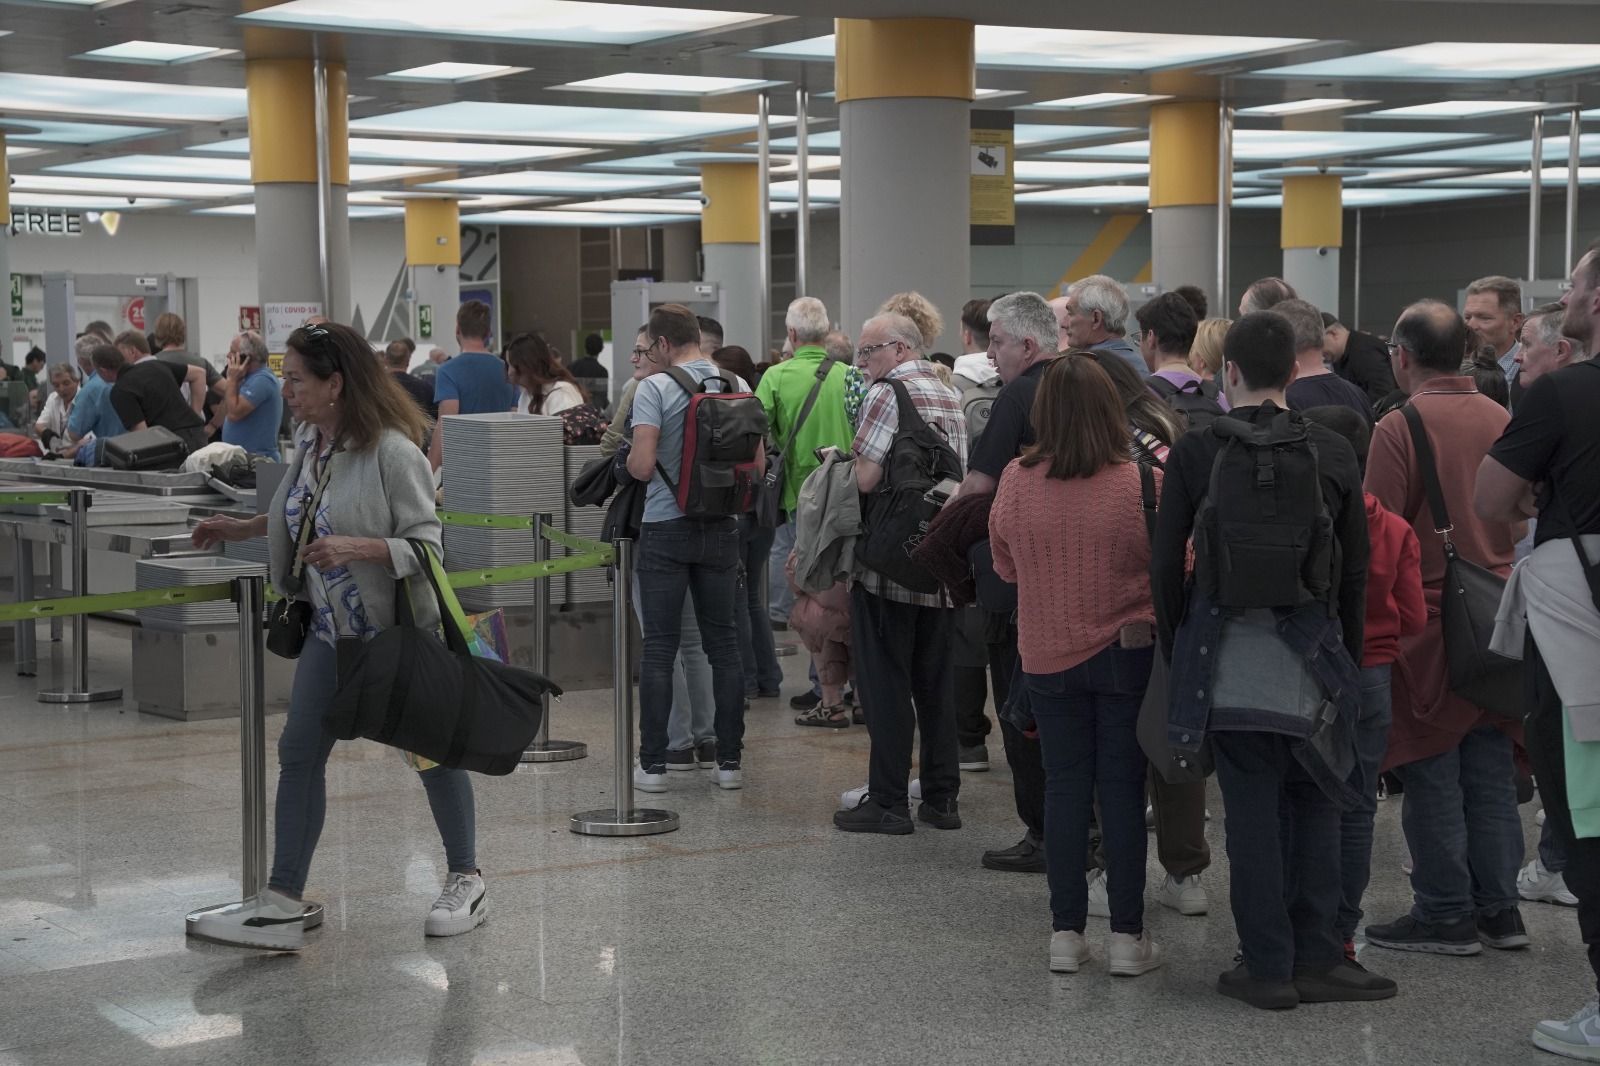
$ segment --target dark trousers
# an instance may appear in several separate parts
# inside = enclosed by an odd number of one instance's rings
[[[1012,774],[1014,801],[1019,818],[1035,839],[1042,840],[1044,830],[1045,778],[1040,743],[1037,737],[1028,737],[1000,716],[999,724],[1006,760]],[[1024,687],[1017,647],[1017,631],[1014,621],[1004,616],[990,615],[986,634],[989,669],[996,709],[1003,708],[1015,692],[1020,698]]]
[[[963,748],[975,747],[984,744],[992,728],[987,712],[989,697],[990,673],[985,641],[986,617],[980,607],[973,606],[959,609],[952,642],[953,692],[959,745]],[[1001,703],[997,685],[997,707]]]
[[[1578,898],[1579,930],[1600,988],[1600,838],[1577,838],[1574,833],[1568,799],[1564,747],[1562,703],[1530,633],[1526,643],[1525,670],[1530,715],[1526,722],[1526,743],[1546,815],[1545,828],[1551,829],[1566,858],[1564,875],[1567,888]]]
[[[739,759],[743,733],[743,679],[735,620],[739,532],[734,519],[714,521],[676,520],[642,525],[638,564],[639,612],[643,641],[640,669],[640,765],[646,768],[664,766],[668,739],[668,724],[673,698],[673,666],[679,650],[684,597],[691,592],[702,644],[712,670],[718,759]]]
[[[1185,878],[1202,873],[1209,867],[1211,859],[1209,845],[1205,836],[1205,813],[1206,789],[1204,781],[1170,785],[1153,767],[1148,773],[1147,792],[1153,811],[1158,860],[1164,871],[1174,878]],[[1104,870],[1106,866],[1102,844],[1096,848],[1093,865]]]
[[[953,611],[948,608],[915,606],[884,599],[856,585],[851,592],[852,657],[856,664],[856,689],[870,736],[869,792],[877,802],[893,808],[906,808],[914,731],[921,729],[920,778],[924,800],[936,806],[957,798],[960,783],[954,709],[950,697],[951,671],[949,650]]]
[[[752,515],[745,515],[740,520],[740,573],[735,614],[739,637],[744,689],[747,696],[756,696],[761,693],[777,693],[783,679],[775,648],[775,640],[768,612],[768,576],[769,558],[776,530],[759,527]]]
[[[1339,809],[1299,764],[1286,737],[1270,733],[1219,731],[1210,733],[1226,816],[1226,843],[1231,869],[1231,907],[1247,970],[1258,981],[1287,981],[1298,971],[1313,971],[1333,966],[1343,958],[1343,947],[1335,928],[1341,898]]]
[[[1136,934],[1142,931],[1147,841],[1143,818],[1148,763],[1136,736],[1137,719],[1150,673],[1153,650],[1111,646],[1073,668],[1049,675],[1025,675],[1039,734],[1046,777],[1045,848],[1054,930],[1084,931],[1087,915],[1087,884],[1075,862],[1088,832],[1094,798],[1100,798],[1100,817],[1107,860],[1107,883],[1111,931]]]

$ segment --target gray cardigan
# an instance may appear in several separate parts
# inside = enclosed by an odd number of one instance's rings
[[[332,457],[326,497],[336,535],[387,539],[391,556],[388,566],[363,561],[349,564],[369,618],[382,629],[395,625],[395,579],[406,577],[418,626],[430,630],[440,623],[437,600],[407,541],[418,538],[442,557],[441,525],[436,514],[433,476],[427,456],[408,438],[396,430],[385,430],[376,445],[363,451],[342,450]],[[302,584],[290,575],[296,533],[283,518],[288,494],[297,482],[308,450],[297,446],[269,508],[270,583],[284,596],[306,599]]]

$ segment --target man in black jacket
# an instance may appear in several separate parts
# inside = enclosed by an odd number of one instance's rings
[[[1218,979],[1219,992],[1264,1009],[1288,1009],[1302,1002],[1382,999],[1395,995],[1395,982],[1370,974],[1346,957],[1334,925],[1341,894],[1338,807],[1313,762],[1319,754],[1312,741],[1256,727],[1260,712],[1246,726],[1235,709],[1212,703],[1213,691],[1224,675],[1222,639],[1192,649],[1191,631],[1224,633],[1224,619],[1240,626],[1246,613],[1204,599],[1198,575],[1215,573],[1216,561],[1197,557],[1195,585],[1186,582],[1186,552],[1224,444],[1221,419],[1209,430],[1185,434],[1169,454],[1152,551],[1152,589],[1163,654],[1172,660],[1173,722],[1203,721],[1198,730],[1210,739],[1227,814],[1226,843],[1232,869],[1231,902],[1244,962]],[[1363,649],[1364,603],[1369,547],[1361,475],[1354,450],[1343,437],[1315,423],[1304,426],[1315,451],[1323,502],[1337,540],[1339,567],[1331,602],[1303,605],[1294,596],[1271,610],[1281,644],[1294,650],[1289,629],[1338,626],[1353,675]],[[1294,332],[1285,316],[1270,311],[1245,314],[1224,338],[1225,380],[1231,419],[1263,426],[1285,414],[1285,391],[1296,371]],[[1191,669],[1197,663],[1218,663],[1214,670]]]
[[[1322,312],[1325,333],[1324,354],[1335,374],[1365,391],[1371,403],[1375,404],[1394,391],[1396,386],[1386,346],[1377,336],[1357,330],[1351,330],[1330,313]]]

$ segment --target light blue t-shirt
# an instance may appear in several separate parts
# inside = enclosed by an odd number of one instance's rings
[[[99,441],[120,435],[126,430],[109,401],[112,385],[96,374],[92,374],[84,382],[74,403],[68,426],[69,432],[76,438],[81,438],[92,432]]]
[[[459,414],[486,414],[512,411],[517,399],[515,388],[507,379],[505,364],[497,357],[487,352],[460,353],[439,367],[435,380],[434,404],[450,400],[459,401]]]
[[[691,396],[667,373],[657,373],[641,381],[636,389],[630,420],[634,426],[655,426],[661,430],[657,450],[657,464],[671,475],[675,483],[679,480],[684,437],[685,417]],[[649,483],[642,519],[644,523],[665,522],[683,518],[684,514],[677,504],[673,491],[657,470]],[[700,359],[677,366],[699,382],[713,376],[733,378],[707,359]]]
[[[261,367],[246,376],[239,384],[239,395],[255,406],[250,414],[239,420],[228,418],[224,423],[221,438],[222,442],[240,447],[250,454],[264,456],[274,461],[279,461],[278,433],[282,417],[281,388],[277,379],[270,369]]]

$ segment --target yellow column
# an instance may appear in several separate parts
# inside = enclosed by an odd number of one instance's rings
[[[701,217],[703,244],[759,244],[759,170],[756,163],[728,163],[708,163],[701,168],[702,192],[705,202]]]
[[[252,181],[256,184],[279,183],[317,183],[316,120],[313,63],[309,58],[260,58],[246,61]],[[349,166],[347,109],[348,79],[343,64],[325,64],[327,82],[330,182],[336,185],[349,185]]]
[[[723,304],[722,323],[727,344],[744,346],[761,357],[762,338],[767,334],[762,322],[759,171],[757,163],[706,163],[701,169],[701,189],[704,202],[701,218],[703,280],[719,284]]]
[[[460,266],[460,226],[458,201],[451,199],[406,199],[404,215],[407,263],[411,266]]]
[[[836,97],[840,104],[851,100],[889,98],[941,98],[971,100],[975,97],[975,51],[973,23],[963,20],[934,18],[870,19],[836,19]]]
[[[1213,101],[1154,104],[1151,109],[1150,194],[1150,208],[1217,204],[1218,199],[1219,139],[1219,112]]]
[[[1336,175],[1317,174],[1284,177],[1282,189],[1281,245],[1283,249],[1328,247],[1335,248],[1342,246],[1342,178]]]

